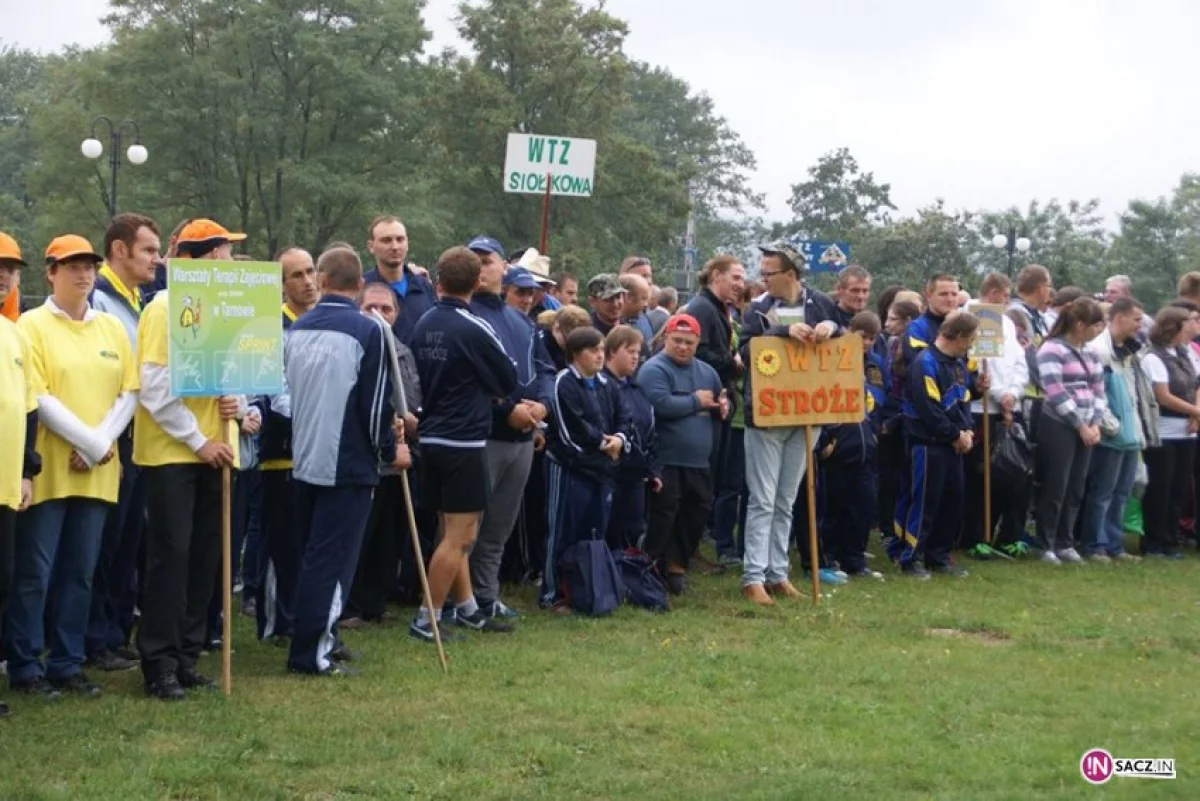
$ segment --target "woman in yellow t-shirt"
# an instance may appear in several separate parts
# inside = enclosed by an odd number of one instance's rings
[[[118,499],[119,462],[113,459],[113,443],[131,421],[136,403],[137,370],[128,336],[118,318],[93,310],[88,302],[100,258],[85,238],[68,234],[52,241],[46,252],[47,274],[53,292],[44,305],[21,316],[17,324],[28,340],[39,421],[36,446],[42,458],[42,471],[33,481],[32,506],[19,516],[12,593],[6,619],[9,684],[16,690],[49,697],[64,691],[95,697],[101,690],[83,675],[84,640],[90,609],[92,577],[99,554],[105,518]],[[41,655],[47,647],[50,655],[44,664]]]

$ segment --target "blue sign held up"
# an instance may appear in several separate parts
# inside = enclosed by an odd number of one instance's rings
[[[801,253],[806,259],[808,272],[817,273],[837,273],[850,263],[851,248],[848,242],[815,241],[801,240],[797,244]]]

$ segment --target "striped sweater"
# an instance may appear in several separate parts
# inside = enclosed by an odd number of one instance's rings
[[[1045,410],[1051,416],[1073,427],[1098,424],[1107,408],[1104,386],[1103,368],[1096,354],[1087,346],[1077,349],[1061,337],[1044,341],[1037,354],[1038,372],[1045,396]]]

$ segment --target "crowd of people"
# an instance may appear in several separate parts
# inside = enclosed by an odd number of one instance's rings
[[[30,696],[98,695],[102,688],[83,671],[141,670],[147,694],[168,701],[215,685],[196,669],[201,653],[220,646],[221,470],[234,471],[233,530],[242,613],[255,618],[259,640],[285,648],[290,671],[343,676],[357,657],[338,635],[391,617],[390,603],[420,607],[407,632],[419,641],[454,640],[466,632],[511,633],[521,615],[501,594],[506,584],[533,583],[540,606],[554,614],[573,613],[562,572],[567,549],[586,540],[644,553],[670,594],[685,594],[690,576],[741,568],[744,598],[763,607],[801,595],[791,582],[791,552],[825,584],[884,579],[871,565],[870,531],[877,527],[901,577],[968,576],[953,551],[981,559],[1035,557],[1050,564],[1140,560],[1125,549],[1125,504],[1145,488],[1143,557],[1175,558],[1194,512],[1190,490],[1197,465],[1200,273],[1181,278],[1178,299],[1149,318],[1122,275],[1110,279],[1103,304],[1072,287],[1055,291],[1046,268],[1026,265],[1015,279],[988,273],[973,301],[951,275],[933,275],[919,291],[893,285],[873,296],[871,274],[857,264],[843,268],[830,295],[808,285],[803,256],[786,240],[763,245],[755,281],[736,256],[717,255],[700,271],[698,292],[680,309],[676,290],[656,287],[650,261],[634,256],[583,284],[532,248],[511,252],[489,235],[446,250],[429,271],[409,262],[408,230],[397,216],[378,216],[367,228],[368,269],[347,243],[333,243],[315,257],[299,246],[280,251],[285,389],[271,397],[178,398],[171,394],[165,259],[230,260],[243,237],[206,218],[182,221],[164,243],[149,217],[121,213],[110,222],[100,251],[76,234],[57,237],[44,251],[49,298],[23,313],[14,301],[19,271],[29,269],[17,241],[0,238],[0,601],[9,686]],[[821,428],[811,453],[804,428],[761,426],[752,381],[751,341],[765,335],[816,344],[851,333],[863,337],[865,419]],[[1002,356],[972,359],[977,302],[1004,306]],[[984,521],[984,420],[992,442],[1007,442],[1008,473],[990,486],[991,520]],[[805,474],[812,468],[817,486],[817,564],[810,563]],[[426,559],[431,605],[424,605],[417,566]],[[706,534],[715,542],[715,562],[698,550]]]

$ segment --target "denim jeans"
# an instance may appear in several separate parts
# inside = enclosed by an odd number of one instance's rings
[[[10,681],[26,682],[46,674],[53,679],[65,679],[80,672],[85,656],[85,636],[89,617],[93,576],[101,547],[103,529],[111,504],[94,499],[70,498],[39,503],[18,516],[13,585],[6,616],[6,648]],[[46,665],[41,662],[42,651],[48,646],[49,656]]]
[[[789,576],[788,548],[791,536],[793,508],[808,459],[805,427],[749,428],[745,430],[746,479],[749,497],[744,535],[743,585],[784,582]],[[819,436],[819,429],[814,428],[813,441]]]
[[[1123,515],[1136,475],[1139,454],[1139,450],[1120,450],[1104,447],[1095,447],[1093,451],[1089,467],[1082,518],[1082,545],[1085,553],[1089,555],[1105,553],[1113,557],[1124,551]]]

